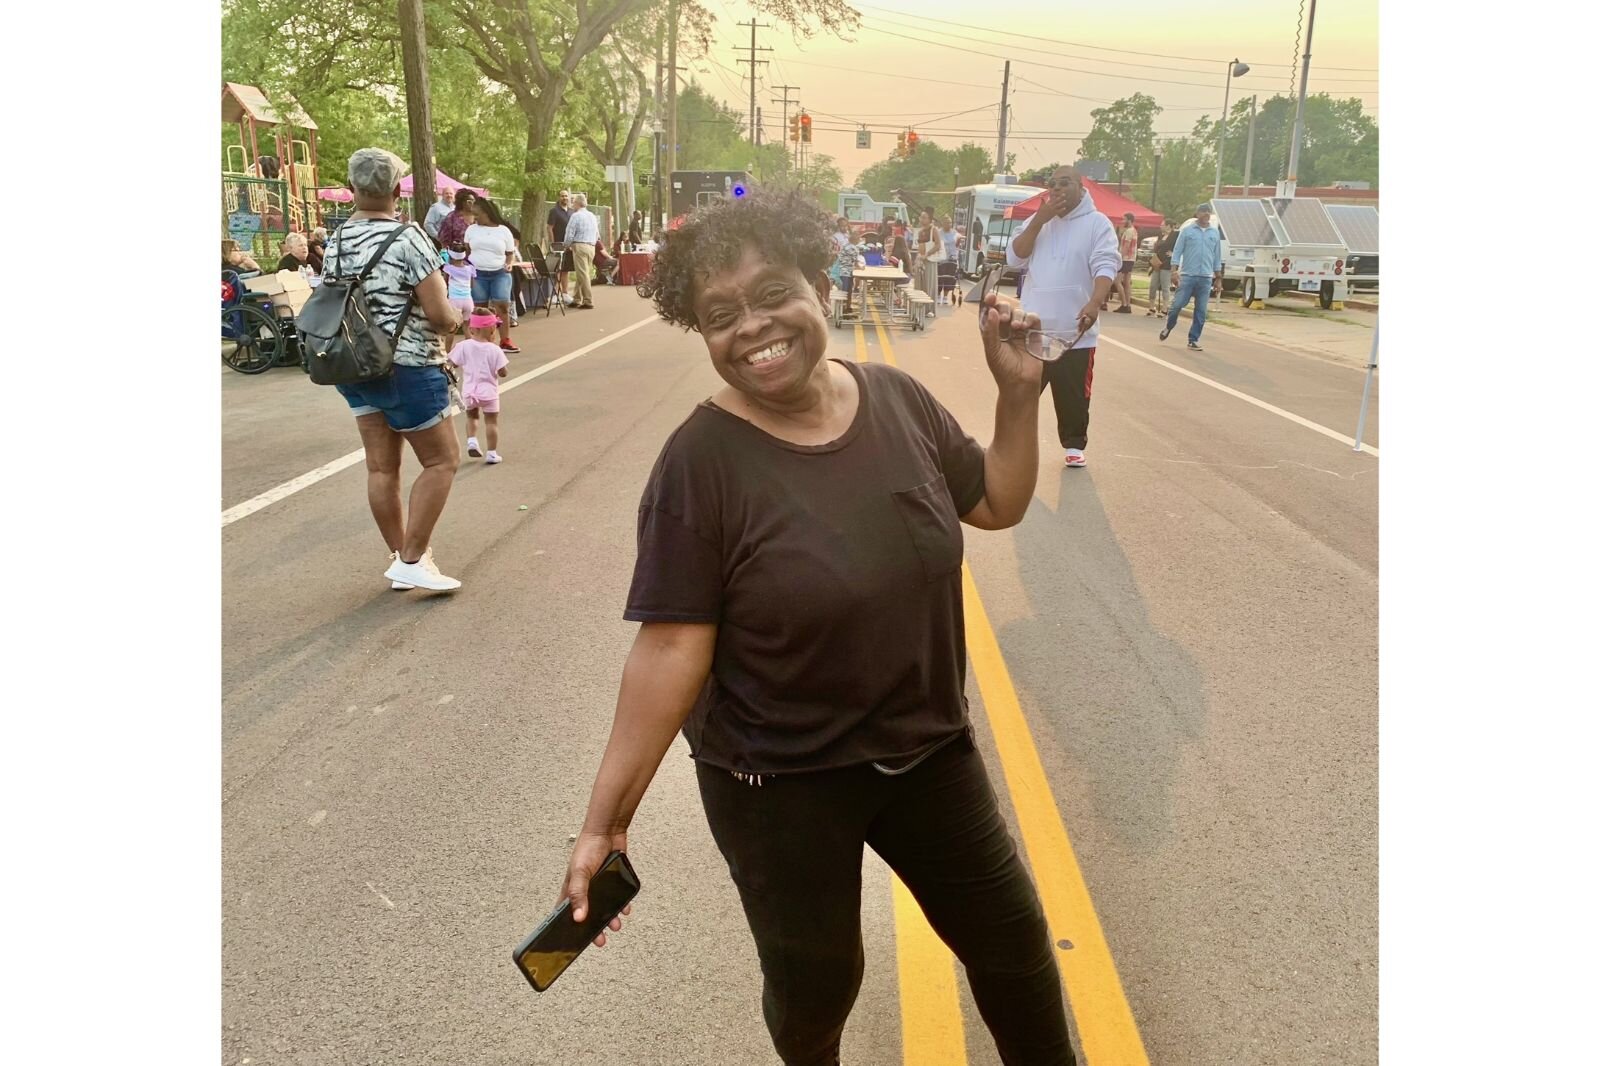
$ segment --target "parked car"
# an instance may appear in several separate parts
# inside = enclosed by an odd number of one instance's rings
[[[1141,240],[1136,251],[1136,263],[1140,266],[1147,266],[1152,256],[1154,247],[1158,240],[1157,236],[1149,236]]]

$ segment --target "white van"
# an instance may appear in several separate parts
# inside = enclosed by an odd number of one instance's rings
[[[953,217],[955,225],[964,235],[958,253],[958,268],[962,274],[971,277],[976,276],[987,262],[1004,261],[1007,239],[997,234],[1004,221],[1004,212],[1007,207],[1026,201],[1043,191],[1040,187],[1029,185],[1009,185],[983,184],[958,188],[955,192]]]

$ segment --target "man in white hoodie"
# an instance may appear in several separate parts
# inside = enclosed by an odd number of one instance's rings
[[[1097,210],[1075,169],[1061,166],[1052,175],[1049,196],[1021,233],[1012,238],[1007,249],[1008,267],[1028,270],[1023,309],[1038,315],[1043,330],[1074,346],[1057,361],[1045,363],[1043,382],[1051,388],[1067,468],[1084,467],[1095,349],[1097,345],[1100,310],[1123,263],[1111,220]]]

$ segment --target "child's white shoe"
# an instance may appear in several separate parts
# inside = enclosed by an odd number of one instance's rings
[[[489,450],[485,460],[486,464],[497,464],[501,462],[502,458],[496,450]]]
[[[476,437],[470,436],[467,439],[467,449],[469,456],[476,458],[482,457],[483,453]]]

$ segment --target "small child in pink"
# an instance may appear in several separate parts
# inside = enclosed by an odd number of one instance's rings
[[[463,377],[460,391],[466,413],[468,433],[467,444],[468,454],[473,457],[483,456],[477,436],[477,422],[479,411],[483,413],[488,448],[485,463],[496,464],[502,461],[498,452],[499,380],[507,376],[508,357],[495,340],[498,317],[485,309],[475,309],[467,321],[469,339],[458,343],[449,354],[450,361],[463,370]]]
[[[473,313],[472,287],[477,271],[467,259],[467,248],[459,245],[448,250],[448,261],[443,269],[447,284],[447,296],[449,303],[460,311],[464,320]],[[454,333],[444,336],[445,350],[448,355],[456,341]]]

